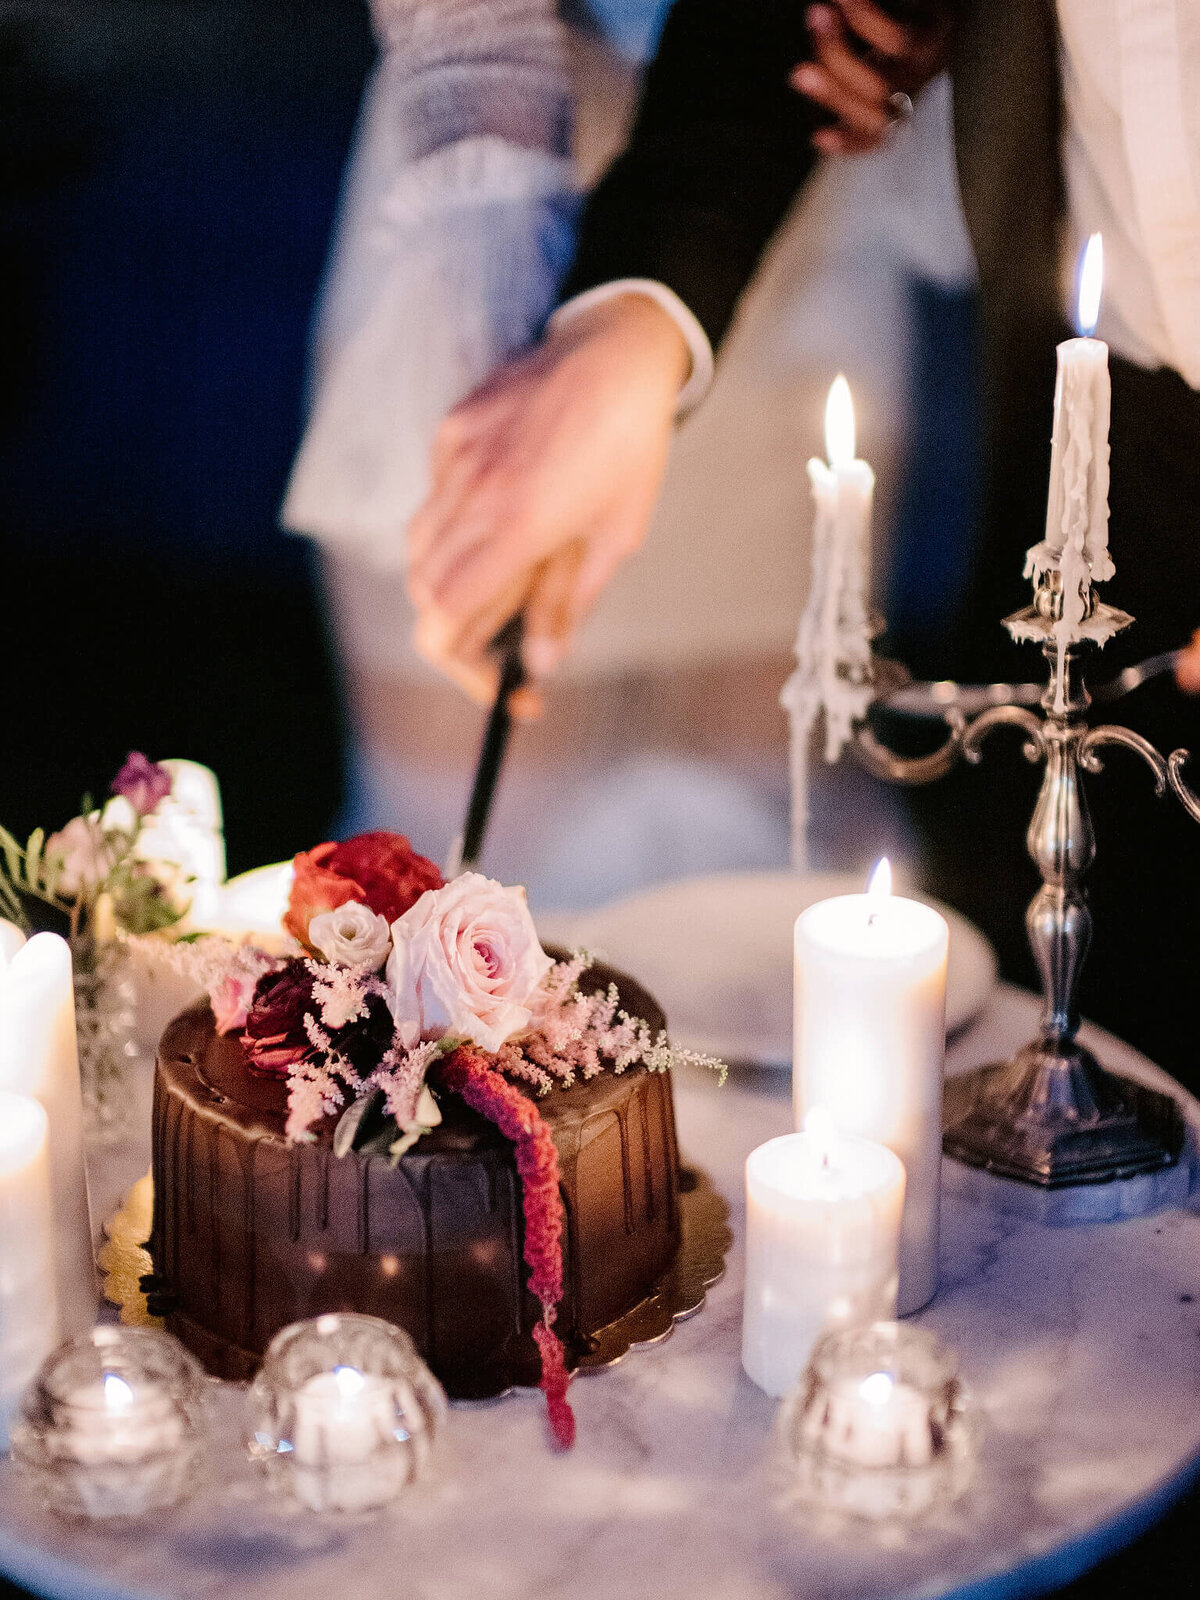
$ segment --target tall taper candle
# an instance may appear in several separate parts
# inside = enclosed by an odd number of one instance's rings
[[[1051,463],[1045,538],[1028,552],[1025,573],[1037,583],[1048,571],[1060,574],[1063,613],[1053,628],[1061,658],[1067,646],[1088,634],[1102,644],[1112,631],[1097,620],[1088,628],[1092,584],[1111,579],[1115,570],[1108,551],[1109,435],[1111,396],[1107,343],[1092,337],[1098,319],[1103,277],[1103,249],[1100,233],[1090,238],[1081,264],[1077,316],[1078,337],[1058,344]],[[1059,670],[1059,700],[1063,676]]]
[[[795,1019],[793,1085],[797,1126],[814,1107],[828,1111],[841,1132],[886,1144],[903,1162],[908,1177],[900,1239],[898,1313],[915,1312],[932,1298],[937,1288],[940,1203],[942,1081],[944,1067],[945,991],[948,932],[944,919],[929,906],[890,894],[890,877],[883,862],[866,894],[824,900],[802,913],[795,926]]]

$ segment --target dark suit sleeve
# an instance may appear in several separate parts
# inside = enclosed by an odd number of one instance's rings
[[[625,276],[660,280],[679,295],[699,319],[715,348],[727,329],[738,298],[790,202],[815,164],[810,135],[824,115],[788,86],[788,73],[808,52],[802,0],[678,0],[668,18],[657,55],[648,72],[629,144],[594,192],[583,211],[575,261],[561,291],[564,299],[595,285]]]

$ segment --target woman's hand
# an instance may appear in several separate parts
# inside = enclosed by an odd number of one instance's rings
[[[834,113],[835,124],[815,131],[812,144],[825,153],[861,153],[877,147],[897,120],[897,96],[911,98],[945,66],[952,16],[944,0],[923,7],[920,21],[900,23],[871,0],[823,0],[810,6],[806,15],[814,46],[814,60],[797,65],[790,80],[795,90]]]
[[[568,650],[575,631],[621,563],[640,545],[653,511],[668,457],[676,403],[690,366],[686,342],[672,318],[650,298],[633,292],[596,305],[554,329],[538,348],[503,367],[448,415],[434,443],[432,490],[409,527],[409,590],[417,611],[416,648],[483,704],[494,696],[499,672],[487,649],[499,628],[520,609],[525,613],[524,665],[535,681],[553,670]],[[536,715],[541,703],[534,689],[515,694],[510,707],[517,715]]]

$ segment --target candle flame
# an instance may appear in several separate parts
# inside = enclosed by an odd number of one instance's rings
[[[803,1121],[803,1132],[809,1147],[823,1168],[827,1168],[830,1164],[837,1141],[837,1128],[832,1114],[825,1107],[815,1106],[806,1111]]]
[[[825,413],[825,430],[826,452],[830,466],[836,468],[850,464],[855,458],[856,443],[854,410],[850,388],[844,375],[838,374],[828,392]]]
[[[111,1415],[120,1415],[128,1412],[133,1404],[133,1392],[126,1380],[114,1373],[106,1373],[103,1380],[105,1408]]]
[[[892,871],[889,860],[885,855],[875,866],[869,878],[867,886],[867,895],[875,902],[887,899],[892,894]]]
[[[1080,267],[1077,308],[1077,331],[1081,337],[1093,336],[1098,320],[1104,272],[1102,235],[1098,232],[1091,235],[1084,250]]]
[[[357,1368],[347,1365],[338,1365],[332,1370],[340,1396],[346,1400],[360,1393],[365,1386],[366,1381],[362,1373]]]
[[[891,1397],[894,1387],[894,1380],[890,1374],[882,1371],[876,1371],[861,1381],[859,1388],[860,1395],[871,1407],[879,1407],[885,1405]]]

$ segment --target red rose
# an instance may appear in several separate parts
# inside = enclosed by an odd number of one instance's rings
[[[313,917],[354,900],[391,923],[404,914],[428,890],[442,887],[443,878],[433,862],[415,852],[405,835],[375,830],[341,842],[328,842],[295,856],[295,871],[284,928],[303,943],[308,944],[308,928]]]

